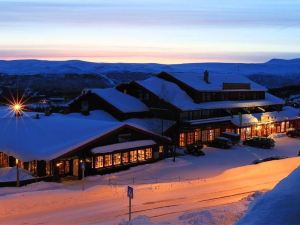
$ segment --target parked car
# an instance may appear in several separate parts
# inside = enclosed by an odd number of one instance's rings
[[[260,159],[253,161],[253,164],[258,164],[264,162],[272,161],[275,160],[279,160],[287,158],[288,157],[282,156],[272,156],[274,157],[269,157],[264,159]]]
[[[206,154],[202,151],[203,147],[203,144],[200,142],[198,143],[187,145],[185,153],[186,152],[188,154],[190,154],[196,156],[202,156]]]
[[[253,138],[249,138],[244,141],[243,144],[246,145],[259,148],[269,149],[274,147],[275,146],[275,142],[274,139],[265,137],[251,137]]]
[[[300,129],[290,128],[286,133],[287,136],[290,137],[300,137]]]
[[[232,141],[230,139],[223,137],[218,137],[216,138],[212,141],[208,142],[208,146],[217,148],[228,149],[232,147]]]
[[[233,145],[237,144],[239,143],[241,138],[240,136],[241,135],[236,133],[230,132],[223,132],[222,134],[221,132],[221,137],[224,137],[230,139]]]

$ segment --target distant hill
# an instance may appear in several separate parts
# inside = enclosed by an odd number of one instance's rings
[[[295,84],[295,82],[300,84],[300,59],[285,60],[281,59],[273,59],[265,63],[198,63],[176,64],[169,65],[150,63],[97,63],[81,61],[77,60],[61,61],[31,60],[11,60],[13,61],[0,60],[0,74],[9,75],[52,75],[59,76],[69,74],[94,74],[103,78],[107,83],[114,84],[124,81],[134,79],[142,79],[146,77],[150,74],[155,74],[162,71],[171,72],[197,72],[201,73],[206,69],[215,74],[227,74],[231,76],[238,74],[249,76],[252,79],[268,87],[282,87],[280,86]],[[129,78],[124,79],[124,75]],[[120,76],[116,75],[120,72]]]

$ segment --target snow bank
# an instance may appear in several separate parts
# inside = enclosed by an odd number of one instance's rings
[[[261,224],[268,225],[300,224],[300,191],[300,167],[294,171],[288,177],[284,179],[271,191],[264,196],[259,200],[251,207],[247,213],[236,225],[252,225]]]
[[[119,225],[155,225],[154,223],[150,222],[150,221],[149,217],[141,215],[142,216],[139,216],[130,221],[131,222],[123,220],[120,224],[119,222]]]
[[[7,167],[3,168],[0,168],[0,182],[5,182],[16,181],[16,174],[17,172],[16,167]],[[19,170],[19,174],[20,180],[24,180],[33,179],[34,177],[26,170],[20,168]]]

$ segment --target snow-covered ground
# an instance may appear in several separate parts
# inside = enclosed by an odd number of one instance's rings
[[[255,165],[249,165],[228,170],[218,176],[202,180],[198,180],[182,182],[172,182],[156,184],[134,185],[133,213],[133,217],[141,216],[145,216],[149,219],[151,223],[168,224],[202,224],[200,223],[188,223],[189,218],[196,221],[217,219],[219,222],[224,220],[224,223],[218,224],[232,224],[240,218],[250,202],[244,199],[258,191],[263,191],[271,189],[281,180],[300,165],[300,158],[296,157],[288,159],[268,162]],[[126,186],[123,185],[119,186],[97,185],[84,191],[78,190],[61,189],[38,191],[8,195],[0,197],[0,224],[68,224],[111,224],[115,225],[127,219],[128,205],[128,200],[126,194]],[[227,213],[231,211],[231,215]]]
[[[4,168],[0,168],[0,182],[3,182],[16,181],[17,171],[16,167],[6,167]],[[26,180],[34,178],[28,171],[20,168],[19,171],[19,179],[22,180]],[[0,192],[1,194],[1,190]]]
[[[236,225],[251,225],[260,224],[269,225],[300,224],[300,191],[299,193],[300,185],[300,167],[291,174],[286,178],[281,181],[273,190],[266,194],[252,205],[249,208],[249,210],[246,214]]]
[[[206,156],[202,157],[185,156],[177,158],[174,164],[170,158],[157,163],[136,167],[126,171],[104,176],[96,176],[87,178],[85,191],[81,190],[81,181],[66,182],[61,184],[40,182],[19,188],[0,188],[0,224],[75,224],[124,224],[128,216],[128,200],[126,194],[127,184],[132,183],[132,177],[135,177],[133,207],[134,224],[228,224],[232,224],[242,217],[250,202],[263,192],[271,189],[280,181],[300,165],[300,158],[296,157],[253,165],[251,164],[254,159],[272,156],[294,156],[298,154],[299,139],[290,139],[284,136],[276,138],[277,144],[275,149],[270,150],[256,149],[239,145],[230,150],[220,150],[209,148],[205,148]],[[122,180],[127,182],[121,185],[107,185],[109,177],[112,183]]]

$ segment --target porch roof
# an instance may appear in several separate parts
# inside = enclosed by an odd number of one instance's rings
[[[92,153],[98,154],[103,153],[108,153],[120,150],[124,150],[136,148],[143,147],[151,146],[156,144],[156,142],[152,140],[139,140],[137,141],[131,141],[120,143],[113,144],[104,146],[97,147],[92,149]]]

